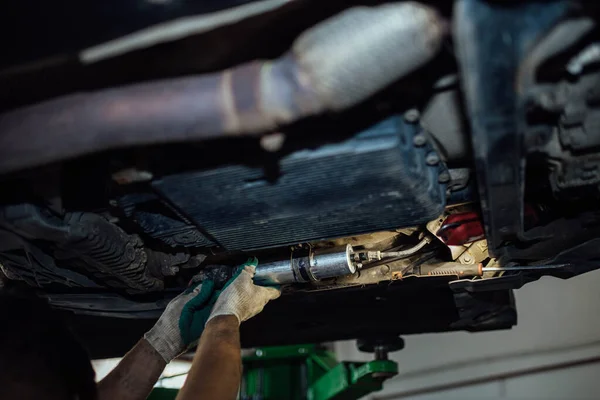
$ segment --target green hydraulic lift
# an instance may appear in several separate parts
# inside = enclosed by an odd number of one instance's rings
[[[370,393],[381,390],[384,381],[396,375],[398,371],[397,363],[387,359],[387,353],[403,348],[402,338],[394,337],[392,338],[362,340],[357,342],[360,350],[375,353],[375,360],[367,362],[338,362],[332,352],[319,345],[310,344],[302,345],[258,348],[243,357],[243,378],[239,396],[239,400],[349,400],[358,399]],[[148,399],[155,400],[170,400],[176,397],[177,389],[156,388]]]

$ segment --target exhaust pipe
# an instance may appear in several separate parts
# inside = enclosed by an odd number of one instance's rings
[[[355,105],[431,60],[438,52],[447,29],[445,21],[433,8],[416,2],[400,2],[371,7],[351,8],[311,28],[299,36],[288,53],[273,61],[255,61],[217,73],[164,80],[66,96],[0,114],[0,174],[45,164],[94,152],[129,146],[205,139],[228,135],[256,134],[271,131],[302,118],[330,111],[339,111]]]

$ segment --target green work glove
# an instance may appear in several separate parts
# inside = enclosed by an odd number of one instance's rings
[[[258,261],[256,258],[251,258],[244,264],[238,268],[237,272],[226,284],[222,290],[214,293],[213,297],[216,301],[208,318],[207,322],[214,317],[222,315],[235,315],[240,323],[260,313],[268,302],[279,297],[282,291],[277,287],[263,287],[254,284],[253,279]]]
[[[192,286],[171,301],[153,328],[144,335],[149,344],[156,350],[167,363],[185,351],[199,339],[209,316],[212,307],[216,300],[213,280],[206,280],[201,283]]]

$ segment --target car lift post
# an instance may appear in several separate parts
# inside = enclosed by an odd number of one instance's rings
[[[370,393],[381,390],[384,381],[398,374],[398,364],[387,359],[387,352],[403,349],[404,345],[402,338],[392,337],[383,339],[364,339],[357,342],[359,350],[375,353],[375,360],[368,362],[337,362],[334,353],[321,346],[313,344],[258,348],[243,356],[243,374],[239,400],[351,400],[358,399]],[[155,388],[149,398],[153,400],[170,400],[176,397],[178,389]]]
[[[387,359],[387,352],[403,349],[403,340],[397,337],[391,339],[367,340],[358,341],[359,350],[375,352],[375,360],[368,362],[338,362],[333,353],[318,345],[303,345],[259,348],[243,358],[244,372],[240,400],[277,400],[281,399],[300,400],[323,400],[358,399],[368,394],[382,389],[383,382],[399,373],[397,363]]]

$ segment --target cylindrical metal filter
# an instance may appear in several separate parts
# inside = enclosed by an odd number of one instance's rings
[[[265,286],[283,284],[294,282],[297,282],[294,271],[291,267],[291,263],[292,257],[291,259],[258,264],[254,278],[254,282],[259,285]]]
[[[353,249],[349,244],[344,248],[323,249],[311,250],[298,250],[291,253],[290,259],[264,263],[258,265],[254,279],[255,283],[267,286],[294,283],[302,283],[340,276],[352,274],[356,272],[356,266],[353,260]]]
[[[316,280],[326,279],[327,278],[352,274],[356,271],[356,267],[352,258],[353,252],[352,246],[349,243],[344,250],[338,248],[336,249],[325,249],[315,250],[310,256],[310,268],[309,266],[310,275]]]

